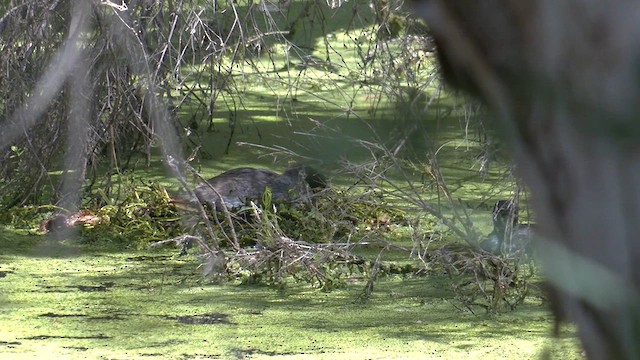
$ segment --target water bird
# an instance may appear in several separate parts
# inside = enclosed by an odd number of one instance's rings
[[[531,240],[533,233],[532,225],[528,224],[519,224],[518,219],[518,210],[517,206],[513,200],[498,200],[494,206],[492,214],[493,230],[480,245],[483,250],[498,255],[505,255],[512,256],[522,253],[526,254],[530,253],[531,247]]]

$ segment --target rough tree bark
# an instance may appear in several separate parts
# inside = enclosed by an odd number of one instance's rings
[[[414,10],[425,18],[435,37],[443,72],[451,83],[480,97],[492,108],[509,141],[521,174],[532,190],[537,218],[541,229],[540,249],[548,280],[554,288],[555,310],[577,324],[580,337],[588,357],[598,359],[640,359],[640,302],[638,292],[640,279],[640,157],[640,2],[617,0],[534,0],[522,1],[500,0],[422,0],[414,3]]]

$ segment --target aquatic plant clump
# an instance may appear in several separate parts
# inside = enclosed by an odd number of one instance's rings
[[[431,259],[431,265],[444,270],[450,279],[450,287],[459,302],[467,309],[474,313],[474,308],[480,307],[491,313],[498,313],[513,310],[523,302],[528,295],[531,281],[535,274],[535,266],[531,262],[523,263],[520,258],[497,255],[465,245],[452,244],[443,246],[432,252]]]

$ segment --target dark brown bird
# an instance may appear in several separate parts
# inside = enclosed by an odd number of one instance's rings
[[[512,200],[500,200],[496,202],[492,215],[493,223],[493,230],[480,245],[483,250],[496,254],[508,255],[511,256],[523,252],[527,254],[531,252],[532,225],[518,223],[518,208]]]

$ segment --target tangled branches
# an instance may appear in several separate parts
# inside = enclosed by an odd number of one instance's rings
[[[203,226],[211,229],[225,251],[224,261],[217,255],[204,251],[204,275],[225,275],[251,283],[259,282],[281,287],[290,279],[306,282],[323,289],[328,290],[340,285],[350,276],[365,276],[370,266],[365,260],[352,254],[353,247],[365,244],[363,233],[357,235],[358,241],[351,242],[352,237],[362,229],[372,233],[369,218],[376,217],[386,211],[382,205],[366,210],[367,194],[356,196],[327,189],[311,202],[303,203],[271,203],[268,190],[259,203],[251,202],[249,207],[235,212],[213,213],[193,228],[196,234]],[[387,208],[387,212],[392,214],[392,208]],[[204,241],[199,237],[198,242]]]
[[[239,277],[245,282],[261,282],[278,286],[285,286],[288,278],[304,281],[324,290],[330,290],[344,283],[345,279],[355,272],[364,274],[367,268],[365,260],[353,255],[348,251],[332,248],[333,246],[325,244],[313,244],[302,241],[296,241],[284,236],[271,239],[270,247],[258,246],[252,251],[243,251],[233,256],[227,264],[227,273]]]
[[[512,310],[524,300],[528,293],[529,287],[529,280],[533,275],[532,264],[523,262],[521,258],[495,255],[481,250],[465,246],[445,245],[434,251],[431,258],[432,263],[443,268],[451,280],[451,287],[459,301],[473,313],[473,307],[478,306],[484,308],[489,312],[497,313],[506,308]]]

